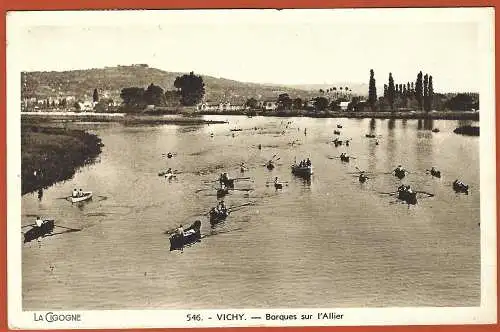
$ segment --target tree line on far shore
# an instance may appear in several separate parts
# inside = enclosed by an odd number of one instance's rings
[[[205,85],[201,76],[195,75],[192,71],[191,73],[176,77],[174,84],[175,90],[169,90],[165,91],[159,86],[151,84],[145,89],[140,87],[128,87],[121,90],[120,98],[122,98],[125,108],[142,109],[149,105],[160,106],[178,105],[187,106],[194,106],[200,102],[205,94]]]
[[[372,111],[381,110],[410,109],[428,112],[434,109],[441,109],[460,110],[465,111],[473,109],[479,109],[479,95],[476,93],[461,93],[450,95],[434,93],[434,84],[432,75],[427,74],[423,75],[422,71],[418,72],[415,82],[410,82],[395,84],[393,75],[389,72],[388,82],[384,86],[383,96],[377,98],[374,72],[372,68],[370,72],[368,104]]]

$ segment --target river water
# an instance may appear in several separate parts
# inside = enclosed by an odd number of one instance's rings
[[[31,194],[22,197],[22,225],[31,224],[37,214],[56,219],[56,235],[22,245],[22,293],[24,310],[62,309],[217,308],[450,306],[478,306],[480,301],[479,138],[456,135],[452,132],[459,121],[439,121],[397,120],[234,117],[206,116],[211,120],[228,119],[230,124],[186,126],[166,125],[126,125],[115,123],[83,123],[70,125],[98,134],[105,145],[98,161],[79,170],[74,178],[45,190],[42,197]],[[217,201],[213,182],[222,171],[232,177],[248,177],[254,181],[241,180],[224,200],[229,207],[252,203],[232,213],[225,223],[211,230],[205,214]],[[202,219],[202,241],[184,250],[170,252],[167,231],[180,224],[187,225],[197,219]],[[432,193],[434,198],[421,194],[417,206],[407,206],[386,193],[395,192],[400,182],[412,185],[415,190]],[[315,172],[310,183],[291,175],[290,166],[294,159],[311,158]],[[66,198],[74,187],[94,191],[94,200],[83,204],[72,204]],[[329,144],[338,123],[342,123],[341,138],[352,138],[350,147]],[[457,177],[472,187],[469,195],[455,193],[450,185]],[[411,172],[402,182],[388,173],[400,163]],[[166,166],[183,172],[170,182],[157,174]],[[280,192],[265,184],[275,176],[288,183]],[[367,183],[359,184],[355,166],[373,173]],[[440,180],[424,172],[434,165],[444,174]],[[336,159],[342,151],[356,158],[347,164]],[[270,172],[263,164],[274,156],[278,166]],[[243,161],[250,169],[242,175],[238,166]],[[379,134],[379,145],[365,133]],[[161,156],[166,152],[176,152],[171,160]],[[64,227],[76,228],[82,231],[64,233]],[[440,133],[432,133],[429,128],[440,128]],[[231,135],[234,128],[244,129]]]

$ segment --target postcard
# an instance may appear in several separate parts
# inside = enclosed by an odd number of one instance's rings
[[[61,329],[195,327],[489,324],[497,322],[494,31],[494,8],[463,8],[214,10],[14,11],[7,15],[8,322],[11,329]]]

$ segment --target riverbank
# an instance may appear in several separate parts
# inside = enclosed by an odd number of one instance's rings
[[[366,118],[389,119],[424,119],[447,120],[468,120],[479,121],[479,112],[447,111],[419,112],[414,111],[410,112],[406,111],[402,112],[356,112],[352,111],[330,112],[322,112],[299,110],[287,110],[282,111],[261,111],[253,112],[252,116],[294,117],[328,118]],[[193,114],[208,115],[249,115],[248,111],[212,111],[208,112],[206,111],[198,112],[198,111]]]
[[[126,124],[163,124],[186,125],[219,124],[228,123],[225,121],[206,120],[200,117],[192,116],[185,116],[181,115],[165,116],[156,114],[152,115],[127,114],[123,113],[86,113],[82,112],[78,113],[68,112],[25,112],[21,114],[21,119],[23,123],[37,123],[50,121],[63,122],[118,122]]]
[[[45,188],[57,182],[69,179],[73,176],[78,168],[92,162],[100,153],[102,145],[101,140],[95,135],[79,130],[72,130],[60,128],[27,125],[23,124],[21,127],[21,149],[22,167],[21,178],[22,195]]]

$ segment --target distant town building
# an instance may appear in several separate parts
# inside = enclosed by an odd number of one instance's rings
[[[234,104],[233,106],[230,102],[214,102],[206,101],[208,102],[203,102],[197,105],[197,107],[196,107],[198,111],[231,111],[242,110],[247,109],[245,105]]]
[[[348,110],[349,102],[343,101],[344,102],[340,102],[339,105],[341,111],[346,111]]]
[[[272,100],[269,99],[262,101],[259,103],[262,109],[266,110],[267,111],[272,110],[276,110],[278,106],[278,104],[276,100]]]

